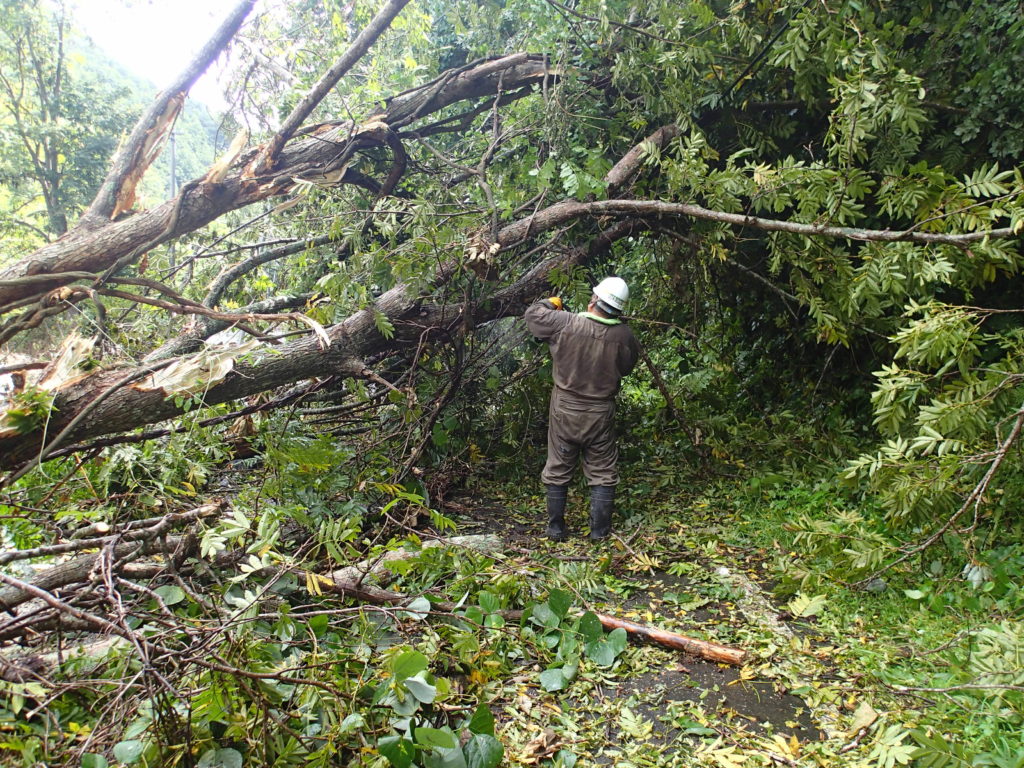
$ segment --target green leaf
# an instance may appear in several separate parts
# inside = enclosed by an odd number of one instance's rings
[[[242,768],[243,764],[243,758],[241,753],[234,749],[228,748],[219,749],[215,748],[206,751],[202,756],[196,768]]]
[[[568,681],[563,673],[562,666],[557,668],[549,669],[542,671],[540,675],[540,681],[541,687],[546,691],[551,692],[564,689],[567,685]]]
[[[624,628],[615,628],[608,636],[607,641],[615,652],[616,656],[622,653],[628,643],[628,635]]]
[[[578,656],[579,640],[576,634],[566,632],[562,634],[558,648],[558,658],[563,659],[569,659]]]
[[[678,723],[678,725],[684,735],[694,735],[709,736],[718,735],[717,731],[711,728],[706,727],[695,721],[691,720],[684,720]]]
[[[458,745],[458,741],[453,733],[449,730],[443,730],[426,727],[416,727],[414,734],[416,744],[422,747],[450,749],[454,748]]]
[[[87,753],[82,755],[81,762],[81,768],[108,768],[109,764],[106,758],[102,755],[94,753]]]
[[[307,622],[307,626],[312,633],[317,637],[322,637],[323,634],[329,626],[329,617],[325,614],[310,617]]]
[[[428,660],[423,654],[417,651],[409,650],[395,657],[392,663],[392,672],[396,680],[402,681],[427,669],[428,667]]]
[[[405,680],[404,685],[409,692],[420,702],[427,704],[432,703],[437,695],[437,687],[425,680],[426,672],[422,671],[415,675]]]
[[[181,602],[186,599],[186,593],[181,587],[174,585],[165,585],[154,589],[155,594],[159,595],[163,601],[167,606],[171,606]]]
[[[585,648],[586,655],[599,666],[606,667],[612,666],[618,654],[612,644],[604,640],[600,640],[595,642],[587,644]]]
[[[352,733],[365,727],[365,719],[363,715],[359,713],[352,713],[345,717],[343,721],[339,724],[338,734],[343,736]]]
[[[378,751],[386,758],[394,768],[410,768],[415,754],[415,745],[410,741],[398,735],[381,738],[377,744]]]
[[[560,619],[557,614],[553,612],[547,603],[540,603],[534,606],[531,618],[536,622],[549,629],[553,629],[559,625]]]
[[[478,706],[468,724],[468,730],[475,734],[490,735],[494,735],[495,723],[495,719],[493,714],[489,707],[481,702]]]
[[[390,340],[394,335],[394,325],[386,315],[375,308],[372,308],[373,316],[376,329],[384,338]]]
[[[430,602],[426,597],[420,596],[412,600],[405,608],[404,615],[414,620],[419,621],[425,619],[432,607]]]
[[[432,429],[432,434],[431,436],[433,444],[438,448],[443,449],[447,446],[449,439],[448,433],[440,423],[435,423]]]
[[[627,644],[627,635],[624,629],[618,627],[606,636],[587,643],[585,647],[586,656],[600,666],[607,667],[613,665],[614,661],[623,651]]]
[[[913,600],[920,600],[926,597],[926,593],[921,590],[915,589],[907,589],[909,590],[904,590],[904,594],[909,598]]]
[[[503,745],[493,735],[485,734],[474,734],[464,746],[463,751],[466,758],[467,768],[496,768],[502,761],[504,754]]]
[[[135,763],[142,755],[145,747],[141,740],[133,739],[120,742],[113,747],[113,756],[119,762],[128,765]]]
[[[572,603],[572,597],[568,592],[558,589],[552,589],[549,595],[547,602],[552,612],[560,618],[565,618]]]
[[[587,612],[581,618],[579,624],[579,631],[586,643],[590,643],[600,639],[603,635],[603,628],[597,616],[592,612]]]
[[[500,601],[498,597],[487,591],[481,591],[478,596],[478,601],[482,610],[487,613],[494,613],[500,609]]]
[[[817,595],[813,597],[809,597],[801,593],[787,604],[787,609],[796,617],[810,617],[819,614],[825,607],[827,599],[825,595]]]
[[[466,760],[461,747],[457,746],[451,749],[435,748],[423,753],[420,758],[425,768],[467,768]]]

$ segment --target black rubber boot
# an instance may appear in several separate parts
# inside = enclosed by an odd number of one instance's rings
[[[589,536],[590,540],[595,541],[607,538],[611,532],[611,521],[614,503],[615,486],[591,486],[590,507],[590,531]]]
[[[548,522],[545,535],[549,539],[555,541],[565,541],[568,537],[568,530],[565,523],[564,513],[567,501],[568,485],[546,485],[546,502],[548,518]]]

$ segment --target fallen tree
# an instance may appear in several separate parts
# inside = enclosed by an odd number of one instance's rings
[[[699,443],[713,460],[737,464],[748,451],[823,454],[804,411],[789,411],[800,392],[838,423],[853,394],[866,400],[870,370],[892,371],[893,389],[880,392],[879,423],[895,440],[863,469],[884,478],[899,462],[918,461],[920,489],[991,467],[949,516],[937,536],[984,517],[985,491],[1019,431],[1000,437],[999,425],[1020,424],[1018,307],[1000,291],[1020,272],[1021,180],[981,144],[998,133],[991,127],[949,125],[960,114],[899,35],[901,5],[869,17],[852,6],[789,2],[738,5],[725,14],[701,3],[588,3],[505,4],[492,16],[475,3],[390,0],[375,4],[283,4],[245,25],[253,4],[242,2],[181,79],[159,97],[131,132],[92,205],[65,236],[3,266],[0,275],[0,343],[25,355],[0,367],[24,380],[0,423],[2,533],[16,544],[0,554],[0,641],[33,647],[83,631],[119,638],[101,679],[68,682],[32,663],[0,671],[13,685],[46,684],[45,697],[18,722],[68,751],[50,762],[165,761],[234,764],[246,759],[284,765],[362,763],[429,764],[441,742],[491,767],[501,758],[468,717],[506,676],[535,689],[540,665],[562,666],[568,685],[576,652],[556,628],[543,637],[504,626],[556,589],[580,594],[553,601],[566,610],[600,598],[604,576],[621,577],[614,557],[573,557],[539,546],[504,559],[417,543],[451,526],[445,492],[465,482],[481,497],[495,481],[526,477],[544,419],[542,358],[511,318],[550,290],[583,305],[596,274],[616,270],[634,286],[634,322],[648,352],[624,397],[636,455],[666,469]],[[240,82],[273,73],[233,114],[256,131],[169,200],[145,209],[138,181],[159,153],[191,81],[233,38]],[[728,663],[743,663],[744,653],[600,616],[600,622]],[[391,590],[369,582],[407,540],[420,555]],[[46,336],[76,339],[78,352],[52,361]],[[535,509],[527,481],[499,514]],[[85,706],[100,712],[89,734],[68,728]],[[986,423],[996,436],[996,454],[978,443]],[[919,430],[917,413],[941,415]],[[956,416],[982,412],[961,429]]]

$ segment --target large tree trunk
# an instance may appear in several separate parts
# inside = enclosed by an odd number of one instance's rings
[[[424,329],[452,329],[465,325],[470,318],[474,325],[504,316],[521,314],[526,302],[542,290],[551,267],[567,265],[564,259],[546,262],[478,307],[470,307],[471,319],[462,305],[423,304],[402,284],[380,296],[372,309],[360,311],[326,331],[331,344],[325,349],[316,334],[267,350],[251,362],[236,362],[231,373],[203,393],[203,401],[209,406],[267,391],[299,380],[334,375],[361,376],[367,365],[362,360],[421,341]],[[143,369],[129,370],[121,369],[98,372],[70,383],[56,393],[55,409],[44,433],[51,438],[79,419],[62,443],[120,432],[180,415],[184,409],[164,389],[150,388]],[[46,445],[42,429],[26,434],[0,433],[0,468],[8,469],[34,457]],[[397,331],[390,340],[382,336],[377,327],[375,312],[387,316]],[[577,254],[577,262],[585,259],[586,251]],[[117,386],[128,378],[132,383]]]

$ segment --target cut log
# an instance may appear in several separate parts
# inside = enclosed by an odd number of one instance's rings
[[[598,613],[596,615],[605,629],[612,630],[618,628],[623,629],[631,636],[648,640],[672,648],[677,649],[708,660],[738,666],[744,663],[748,655],[746,651],[707,641],[698,640],[676,633],[649,627],[625,620]]]

